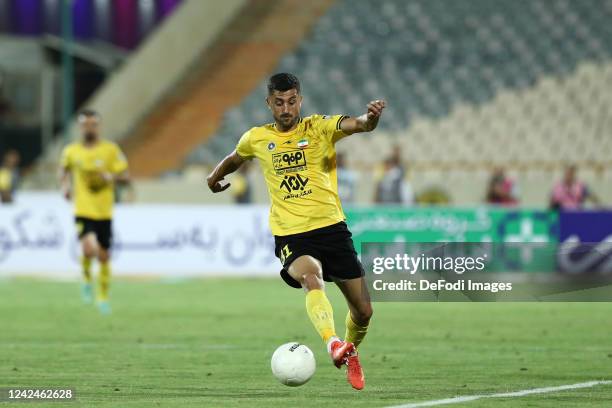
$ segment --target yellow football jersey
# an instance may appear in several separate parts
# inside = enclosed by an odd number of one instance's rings
[[[127,161],[117,144],[108,141],[102,140],[92,147],[86,147],[80,142],[72,143],[64,148],[61,160],[61,166],[71,171],[73,175],[73,190],[76,216],[99,220],[107,220],[112,218],[114,199],[114,184],[106,182],[101,174],[107,172],[114,174],[118,174],[128,169]]]
[[[0,168],[0,191],[11,191],[12,187],[12,176],[10,170],[4,168]]]
[[[279,132],[273,123],[251,129],[243,134],[236,148],[238,155],[244,159],[257,158],[262,169],[271,201],[270,216],[270,228],[273,234],[281,236],[305,232],[337,223],[345,219],[337,191],[335,142],[347,135],[340,129],[340,123],[344,117],[340,115],[331,116],[313,115],[300,120],[296,128],[289,132]]]

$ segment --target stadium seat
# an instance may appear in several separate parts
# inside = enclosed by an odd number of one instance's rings
[[[612,13],[612,0],[604,1],[596,10],[589,1],[554,1],[455,0],[386,1],[380,8],[374,2],[342,0],[321,17],[311,35],[295,51],[284,56],[275,71],[294,71],[302,80],[304,97],[303,112],[360,114],[368,100],[384,96],[389,106],[375,136],[345,141],[348,151],[359,152],[359,158],[350,162],[368,172],[385,158],[390,149],[380,148],[392,140],[406,146],[406,158],[421,163],[487,168],[492,160],[520,167],[571,161],[606,161],[612,156],[609,144],[603,144],[595,129],[603,107],[612,103],[612,31],[608,28]],[[218,159],[233,148],[241,134],[249,127],[270,121],[269,113],[262,102],[265,92],[265,80],[238,106],[228,113],[217,135],[190,156],[189,162]],[[578,137],[582,148],[576,149]]]

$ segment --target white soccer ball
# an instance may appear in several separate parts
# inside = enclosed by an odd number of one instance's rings
[[[305,384],[314,374],[316,367],[316,363],[314,355],[310,349],[306,346],[297,342],[289,342],[278,347],[274,353],[271,360],[271,368],[274,376],[283,384],[290,386],[299,386]]]

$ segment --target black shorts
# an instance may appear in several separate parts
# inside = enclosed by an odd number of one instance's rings
[[[112,220],[95,220],[88,218],[76,216],[75,221],[79,240],[80,239],[87,234],[93,232],[96,236],[98,242],[102,248],[107,249],[111,248],[112,242]]]
[[[287,269],[296,258],[305,255],[309,255],[320,261],[322,265],[324,280],[330,282],[334,279],[345,280],[362,277],[365,273],[353,245],[352,235],[344,221],[329,226],[302,233],[284,236],[275,236],[275,254],[281,261],[283,268],[280,273],[284,281],[290,286],[301,289],[301,285],[288,274]]]

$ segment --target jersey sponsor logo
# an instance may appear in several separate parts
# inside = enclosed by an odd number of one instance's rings
[[[273,151],[274,150],[276,146],[274,142],[269,142],[267,146],[267,147],[269,151]]]
[[[299,198],[308,195],[312,193],[312,189],[305,190],[309,180],[310,179],[299,174],[288,176],[286,175],[280,185],[280,189],[288,193],[283,198],[283,200],[294,198]]]
[[[288,173],[302,171],[307,169],[306,156],[302,150],[297,149],[280,153],[276,153],[272,155],[272,160],[274,169],[277,175],[281,175]]]
[[[306,186],[310,178],[305,178],[298,174],[294,176],[285,176],[283,180],[280,185],[280,188],[283,189],[283,188],[289,193],[296,191],[303,191]]]

